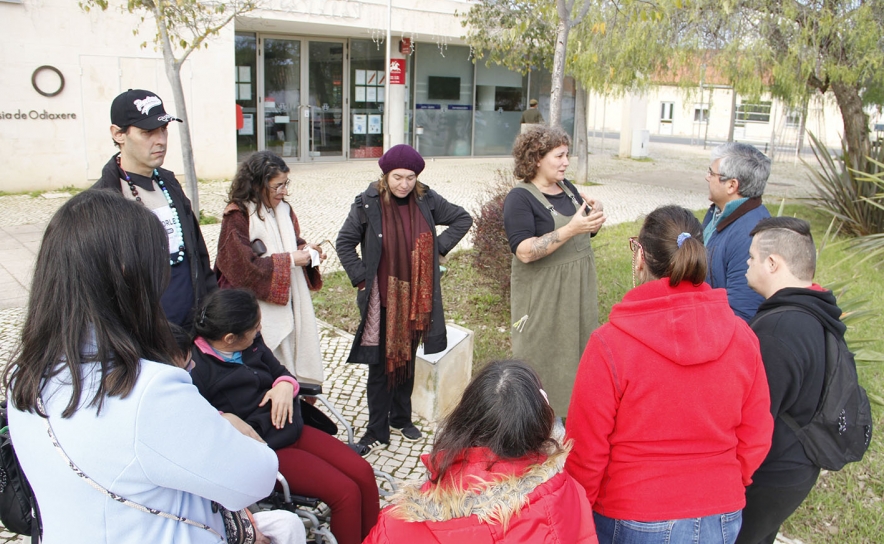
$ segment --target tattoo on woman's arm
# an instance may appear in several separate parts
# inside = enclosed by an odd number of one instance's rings
[[[557,229],[551,232],[535,239],[532,244],[531,253],[532,260],[538,260],[548,255],[550,246],[561,241]]]

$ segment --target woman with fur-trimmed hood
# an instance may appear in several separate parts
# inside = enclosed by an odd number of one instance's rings
[[[583,488],[563,470],[570,444],[563,446],[552,436],[555,417],[535,372],[522,361],[495,361],[486,366],[468,385],[460,402],[443,424],[430,454],[421,457],[429,472],[428,481],[404,486],[381,516],[365,543],[378,544],[390,542],[491,543],[597,543],[590,505]]]

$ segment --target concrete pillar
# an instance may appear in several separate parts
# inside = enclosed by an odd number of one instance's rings
[[[405,91],[406,85],[399,85],[389,84],[389,96],[386,97],[384,107],[390,109],[387,113],[387,123],[385,141],[389,143],[388,148],[398,144],[405,143],[404,139],[405,133]],[[406,59],[399,51],[399,39],[394,39],[390,45],[390,59]],[[390,81],[389,66],[387,68],[387,80]]]
[[[462,327],[446,323],[448,344],[447,349],[438,354],[427,355],[423,354],[423,345],[418,349],[415,365],[415,381],[412,396],[412,410],[416,414],[432,423],[437,423],[443,418],[456,406],[471,378],[473,346],[473,332]]]
[[[633,132],[647,129],[647,111],[648,103],[646,95],[635,95],[630,93],[623,97],[623,104],[621,116],[621,128],[620,133],[619,156],[624,158],[631,157],[633,148]]]

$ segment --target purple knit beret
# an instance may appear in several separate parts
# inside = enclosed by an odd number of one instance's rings
[[[378,163],[383,173],[386,174],[393,170],[402,168],[413,171],[417,176],[421,173],[425,166],[425,161],[417,151],[411,146],[404,144],[399,144],[392,147],[379,159]]]

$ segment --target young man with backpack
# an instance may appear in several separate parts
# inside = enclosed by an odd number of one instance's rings
[[[781,525],[802,503],[816,483],[821,467],[837,470],[847,462],[859,460],[869,444],[871,428],[868,399],[857,381],[854,361],[844,342],[845,325],[840,321],[841,312],[833,293],[814,283],[816,253],[808,222],[797,218],[777,217],[763,219],[752,229],[747,274],[748,285],[765,298],[750,324],[758,337],[770,388],[771,408],[775,421],[771,448],[765,460],[753,476],[753,482],[746,490],[747,503],[737,544],[773,543]]]

